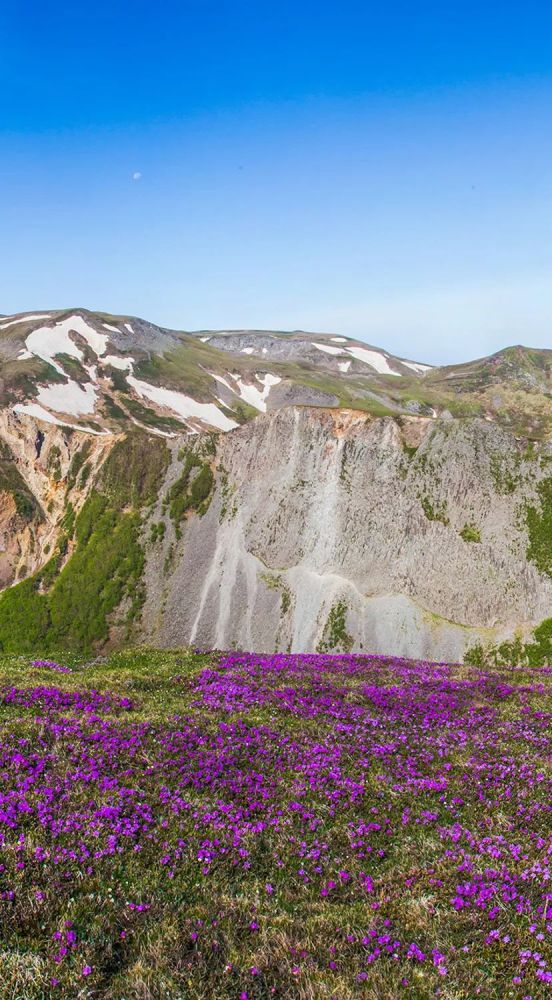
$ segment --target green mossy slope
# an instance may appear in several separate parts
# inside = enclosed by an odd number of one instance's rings
[[[13,497],[18,514],[26,520],[30,520],[36,516],[41,516],[41,511],[34,496],[25,483],[18,470],[11,452],[6,444],[0,441],[0,492],[9,493]]]
[[[108,638],[112,615],[124,600],[124,619],[129,629],[139,612],[143,598],[141,579],[144,557],[140,543],[141,509],[154,500],[168,462],[168,453],[164,444],[153,442],[145,435],[132,434],[115,445],[100,473],[97,484],[87,499],[74,523],[74,550],[62,569],[58,572],[62,557],[68,545],[68,536],[63,536],[56,556],[38,573],[0,595],[0,643],[3,650],[12,653],[49,652],[60,649],[88,652]],[[69,535],[73,527],[71,517],[67,522]]]

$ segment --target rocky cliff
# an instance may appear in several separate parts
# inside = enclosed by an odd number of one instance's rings
[[[552,657],[552,353],[516,348],[451,369],[434,369],[337,336],[246,331],[187,334],[163,330],[141,320],[79,311],[7,317],[0,325],[0,641],[10,651],[93,650],[124,642],[293,650],[361,649],[448,660],[493,657],[541,662]]]
[[[164,442],[140,432],[110,437],[89,436],[56,426],[44,429],[30,415],[3,416],[0,431],[28,506],[18,513],[15,489],[2,495],[2,567],[5,583],[25,581],[0,596],[0,642],[14,650],[31,635],[39,647],[75,644],[89,647],[131,639],[167,646],[238,647],[267,650],[362,649],[458,660],[476,644],[494,645],[517,634],[525,639],[551,614],[552,594],[546,472],[552,453],[547,443],[527,446],[493,422],[476,418],[444,421],[419,417],[374,417],[355,410],[291,407],[263,415],[228,434],[181,435]],[[104,606],[114,573],[121,586],[98,619],[96,605]],[[121,611],[134,610],[125,632]],[[76,604],[82,623],[75,632]]]
[[[159,645],[235,646],[253,649],[365,649],[451,660],[459,659],[476,643],[497,642],[520,630],[524,635],[546,618],[552,607],[552,580],[532,559],[527,510],[541,511],[537,485],[545,479],[548,448],[535,455],[494,424],[481,419],[437,422],[421,418],[372,418],[354,411],[294,408],[263,416],[239,430],[218,437],[211,463],[215,474],[211,501],[203,516],[186,515],[178,531],[165,515],[162,497],[150,517],[167,520],[162,542],[148,548],[146,567],[147,592],[142,621],[142,637]],[[182,459],[172,458],[166,487],[176,480]]]

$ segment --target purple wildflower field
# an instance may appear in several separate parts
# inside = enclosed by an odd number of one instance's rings
[[[491,670],[378,656],[160,652],[141,650],[112,655],[106,663],[83,665],[5,657],[0,663],[0,997],[5,998],[83,997],[260,1000],[271,998],[354,1000],[511,998],[538,1000],[552,990],[552,887],[549,880],[552,849],[550,668]]]

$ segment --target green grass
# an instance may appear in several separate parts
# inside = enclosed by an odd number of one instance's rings
[[[459,533],[461,538],[466,542],[473,543],[481,543],[481,534],[479,528],[472,523],[466,523]]]
[[[534,667],[540,667],[552,664],[552,617],[542,621],[533,631],[533,640],[524,642],[520,635],[499,644],[492,644],[484,646],[480,643],[475,644],[465,655],[465,662],[475,666],[483,666],[487,665],[503,667],[513,664]]]
[[[426,518],[430,521],[438,521],[447,527],[449,524],[449,520],[446,512],[447,508],[445,502],[439,503],[430,500],[429,496],[425,495],[420,497],[420,502]]]
[[[124,513],[111,506],[107,497],[93,492],[84,505],[76,521],[75,529],[77,542],[74,552],[58,573],[61,552],[42,570],[28,579],[4,591],[0,596],[0,647],[8,652],[47,652],[67,648],[86,651],[108,638],[111,615],[126,596],[130,600],[127,617],[131,618],[138,612],[142,595],[139,584],[143,566],[143,554],[139,544],[140,517],[136,512]]]
[[[159,486],[169,463],[169,452],[165,443],[142,432],[132,432],[115,444],[101,470],[99,481],[101,490],[109,496],[112,503],[118,510],[127,507],[141,507],[153,503],[157,498]]]
[[[83,444],[74,454],[67,475],[67,486],[70,490],[74,486],[81,471],[91,451],[91,443],[88,439]]]
[[[122,401],[129,414],[146,426],[169,432],[178,433],[182,434],[185,428],[182,422],[176,418],[165,415],[161,415],[128,395]],[[127,419],[125,414],[122,415]]]
[[[494,920],[476,905],[458,913],[451,907],[456,885],[485,872],[528,869],[524,893],[540,897],[547,889],[532,873],[536,839],[547,839],[545,781],[532,781],[545,766],[543,729],[533,715],[545,709],[546,691],[531,691],[490,700],[492,683],[521,689],[536,682],[529,673],[498,674],[478,690],[478,671],[452,667],[454,680],[474,684],[475,696],[466,703],[468,717],[493,707],[491,726],[500,734],[503,721],[519,720],[518,738],[486,749],[479,771],[472,763],[485,734],[481,725],[473,741],[458,709],[451,736],[441,720],[434,735],[419,721],[410,730],[400,718],[370,761],[359,758],[354,736],[337,738],[332,712],[305,719],[274,705],[251,704],[245,711],[217,712],[202,706],[194,687],[202,670],[217,666],[217,654],[137,649],[115,653],[100,663],[69,654],[64,661],[74,672],[62,675],[31,668],[27,657],[0,656],[0,690],[52,684],[66,692],[93,691],[132,699],[132,712],[84,719],[61,710],[46,727],[39,710],[0,703],[0,743],[10,763],[0,768],[4,794],[17,779],[20,791],[7,805],[20,807],[21,840],[9,828],[1,863],[14,897],[0,900],[0,1000],[218,1000],[399,1000],[520,1000],[525,996],[544,1000],[531,960],[525,971],[532,975],[519,991],[513,984],[520,945],[546,954],[546,946],[529,933],[527,915],[515,913],[515,900],[502,903]],[[240,807],[240,795],[224,787],[225,769],[265,777],[267,789],[277,788],[279,812],[263,832],[253,809],[251,837],[240,842],[249,853],[237,860],[231,836],[209,875],[203,875],[196,848],[202,837],[217,839],[217,816]],[[108,831],[98,822],[98,837],[73,826],[52,836],[41,828],[35,807],[63,815],[67,799],[72,816],[116,809],[124,822],[126,802],[141,802],[154,816],[110,851]],[[424,964],[391,954],[370,965],[366,958],[376,943],[365,938],[368,927],[385,933],[388,920],[392,939],[417,942],[428,956]],[[191,769],[179,734],[188,722],[210,740],[210,781],[204,780],[199,759]],[[286,773],[270,770],[271,743],[312,746],[311,769],[292,759]],[[363,705],[365,677],[336,675],[332,703]],[[316,783],[323,779],[332,790],[335,769],[351,779],[351,794],[362,774],[362,797],[342,795],[332,805]],[[58,784],[51,799],[25,777],[38,757]],[[374,889],[363,896],[337,876],[340,870],[371,873]],[[398,684],[393,662],[381,657],[373,682],[393,694]],[[446,777],[446,791],[404,789],[406,777],[419,778]],[[76,935],[76,945],[58,964],[53,959],[69,926]],[[448,974],[439,976],[430,956],[435,946],[446,949]],[[257,728],[266,733],[262,757],[248,740]],[[118,746],[107,781],[105,758],[111,736]],[[458,842],[439,836],[441,827],[453,832],[455,822],[465,834]],[[164,757],[159,751],[168,732],[174,734],[174,749]],[[501,799],[512,773],[521,774],[510,798]],[[332,894],[320,896],[329,874],[338,882]],[[217,746],[228,754],[216,770]],[[99,856],[78,857],[81,845]],[[501,933],[495,942],[485,940],[494,927]],[[235,746],[224,733],[237,726]],[[284,693],[289,677],[273,684]],[[244,806],[251,807],[251,793],[244,789]],[[38,850],[51,852],[45,861],[34,856]],[[373,708],[374,722],[387,712]],[[432,686],[424,694],[431,704]]]
[[[211,402],[213,393],[213,379],[205,368],[219,372],[225,363],[227,371],[233,360],[230,355],[226,361],[224,354],[196,338],[183,334],[181,344],[163,355],[156,355],[139,362],[135,369],[136,376],[149,382],[189,394],[199,401]]]
[[[52,366],[38,358],[24,360],[2,361],[2,377],[0,381],[0,407],[5,407],[24,398],[32,398],[36,396],[38,386],[42,383],[65,383],[67,379]]]
[[[66,373],[68,377],[82,384],[91,381],[91,377],[78,359],[68,354],[63,353],[56,355],[56,359]],[[93,362],[95,359],[93,356],[90,360]]]

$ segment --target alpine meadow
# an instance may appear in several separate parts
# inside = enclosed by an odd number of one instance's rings
[[[94,4],[5,0],[0,10],[0,1000],[544,1000],[552,994],[552,6],[539,0],[501,4],[261,0],[95,0]]]

